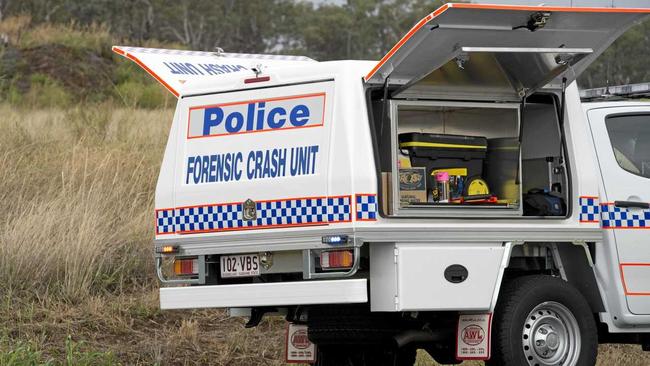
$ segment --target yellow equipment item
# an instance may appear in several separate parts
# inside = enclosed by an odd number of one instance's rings
[[[435,176],[437,173],[442,172],[446,172],[451,176],[463,176],[463,177],[467,176],[467,168],[449,168],[445,169],[438,169],[432,170],[431,175],[431,176]]]
[[[468,184],[467,189],[467,196],[481,195],[485,195],[490,194],[489,188],[487,182],[481,178],[477,177],[475,178],[471,178]]]

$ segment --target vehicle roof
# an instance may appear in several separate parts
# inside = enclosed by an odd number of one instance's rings
[[[585,102],[582,103],[583,108],[585,111],[604,108],[625,107],[646,106],[650,106],[650,100],[645,101],[631,100],[616,100],[614,101],[607,101]]]
[[[348,60],[339,60],[335,61],[312,62],[296,65],[291,65],[286,67],[278,66],[266,69],[260,76],[270,76],[270,81],[257,83],[245,83],[243,80],[256,77],[253,71],[242,73],[238,73],[222,76],[218,84],[211,80],[199,81],[193,86],[192,91],[183,96],[189,96],[259,88],[266,87],[311,81],[332,79],[342,74],[346,74],[352,77],[358,77],[361,83],[363,77],[376,63],[376,61]]]

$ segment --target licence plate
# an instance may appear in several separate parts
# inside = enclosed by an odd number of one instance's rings
[[[260,271],[259,258],[258,254],[244,254],[240,255],[225,255],[220,258],[221,278],[240,277],[260,276]]]

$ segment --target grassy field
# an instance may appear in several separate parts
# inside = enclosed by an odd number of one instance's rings
[[[159,312],[157,289],[151,252],[153,195],[157,172],[173,111],[119,108],[110,103],[67,109],[31,109],[0,104],[0,257],[0,365],[91,365],[138,364],[185,365],[202,364],[225,365],[281,365],[284,322],[280,319],[268,319],[257,329],[244,329],[242,319],[230,319],[221,311]],[[650,365],[650,356],[631,346],[602,346],[598,365]],[[417,362],[421,366],[435,364],[422,354]]]

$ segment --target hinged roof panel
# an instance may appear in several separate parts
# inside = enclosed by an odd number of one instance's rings
[[[450,4],[443,6],[420,21],[393,47],[365,77],[365,81],[370,84],[383,84],[388,77],[388,83],[400,89],[392,95],[434,97],[443,92],[448,98],[452,93],[460,98],[488,98],[514,100],[550,83],[559,83],[560,78],[565,77],[569,83],[576,79],[618,36],[649,13],[649,9],[536,7],[469,4]]]
[[[258,71],[263,73],[266,68],[283,67],[316,61],[307,57],[301,56],[227,53],[223,52],[211,52],[148,48],[113,46],[114,52],[135,62],[177,97],[191,93],[197,87],[204,85],[206,81],[217,83],[226,76],[235,73],[240,73],[249,77],[255,77]],[[259,68],[256,73],[255,68]]]

